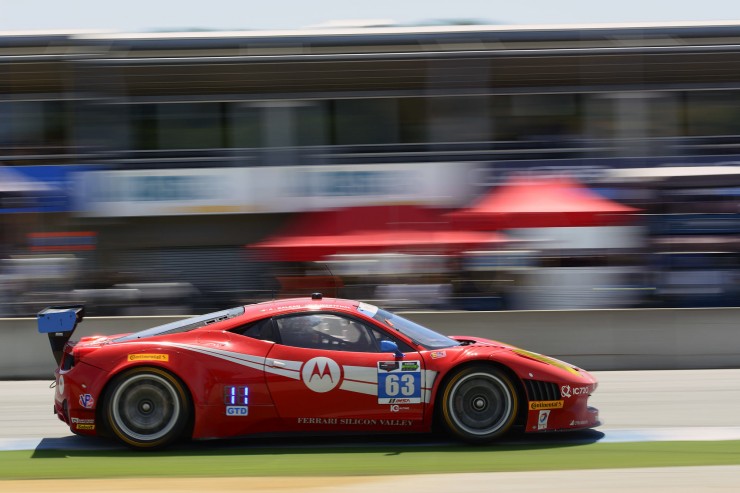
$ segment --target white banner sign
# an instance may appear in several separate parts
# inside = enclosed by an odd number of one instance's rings
[[[473,192],[470,163],[412,163],[406,164],[263,167],[245,168],[204,168],[188,169],[84,171],[74,175],[76,210],[83,216],[122,217],[209,214],[294,212],[319,209],[358,206],[394,204],[411,204],[452,207],[464,204]]]

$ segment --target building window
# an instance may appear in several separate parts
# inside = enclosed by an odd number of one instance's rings
[[[70,145],[68,128],[69,110],[67,102],[63,101],[12,101],[8,102],[0,102],[0,146],[21,149],[23,153],[43,153],[48,151],[55,152],[59,149]]]
[[[707,136],[740,135],[740,91],[698,91],[686,93],[685,102],[686,130],[687,136]]]
[[[224,121],[223,103],[160,103],[158,104],[136,104],[131,106],[130,111],[132,130],[132,147],[137,150],[186,149],[205,149],[226,147],[227,143]]]

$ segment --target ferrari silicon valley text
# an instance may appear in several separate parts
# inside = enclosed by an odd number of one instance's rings
[[[377,419],[348,418],[297,418],[297,422],[300,424],[314,424],[337,425],[364,425],[369,426],[373,425],[390,426],[412,426],[413,420],[383,419],[375,420]]]

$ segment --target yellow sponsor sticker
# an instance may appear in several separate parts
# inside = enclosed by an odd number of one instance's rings
[[[76,429],[81,430],[93,430],[95,429],[95,425],[93,424],[77,424],[76,427]]]
[[[169,354],[157,354],[143,353],[141,354],[128,354],[128,361],[132,362],[135,361],[152,361],[169,362]]]
[[[564,404],[564,400],[556,400],[552,401],[529,401],[529,410],[557,409],[563,408]]]

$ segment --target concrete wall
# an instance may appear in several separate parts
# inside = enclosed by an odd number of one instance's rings
[[[0,379],[52,378],[56,366],[47,335],[37,332],[37,322],[35,318],[24,318],[22,319],[0,319]],[[97,334],[102,335],[110,335],[120,333],[137,331],[178,320],[184,317],[168,317],[97,317],[85,318],[74,333],[74,339]]]
[[[434,327],[447,334],[475,335],[497,340],[556,357],[591,370],[699,369],[704,368],[740,368],[740,308],[716,308],[712,309],[657,309],[558,311],[408,313],[404,315],[422,324]]]
[[[591,370],[686,369],[715,368],[740,368],[740,308],[718,308],[714,309],[669,309],[497,312],[406,312],[404,316],[448,335],[467,335],[491,338],[562,359]],[[35,319],[0,319],[0,379],[51,378],[55,365],[47,337],[37,332]],[[97,334],[107,335],[138,330],[175,321],[183,317],[101,317],[84,319],[74,338]]]

